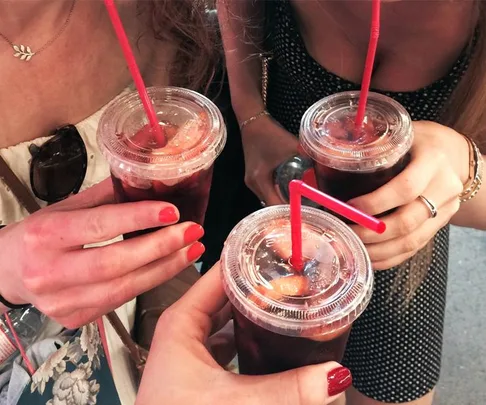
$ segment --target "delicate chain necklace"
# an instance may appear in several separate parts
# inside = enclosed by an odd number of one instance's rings
[[[56,34],[52,38],[36,51],[34,52],[31,47],[20,44],[19,45],[15,44],[3,34],[0,31],[0,37],[4,40],[13,48],[14,52],[13,56],[23,61],[30,61],[32,57],[39,54],[45,50],[55,42],[63,33],[67,27],[71,19],[72,14],[77,0],[72,0],[72,4],[67,17],[64,23]]]

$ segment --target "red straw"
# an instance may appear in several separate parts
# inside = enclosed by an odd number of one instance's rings
[[[298,270],[302,270],[304,263],[302,252],[302,226],[301,203],[301,197],[303,196],[340,215],[364,227],[381,234],[386,231],[386,226],[384,222],[330,196],[311,187],[300,180],[292,180],[289,185],[290,197],[291,236],[292,240],[292,252],[291,263],[294,268]]]
[[[372,17],[370,37],[365,65],[363,75],[360,95],[357,113],[355,123],[355,128],[361,128],[364,120],[367,102],[371,81],[379,36],[380,30],[380,0],[372,0]]]
[[[129,69],[149,120],[150,124],[160,146],[166,146],[166,138],[160,126],[152,103],[149,97],[142,77],[126,34],[122,23],[113,0],[104,0],[108,13],[122,49]]]
[[[30,375],[32,376],[35,372],[35,370],[26,353],[21,341],[16,332],[12,323],[9,315],[7,311],[4,315],[7,323],[7,325],[11,332],[14,338],[17,348],[20,352],[23,359]]]

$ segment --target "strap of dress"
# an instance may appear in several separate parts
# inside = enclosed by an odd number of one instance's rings
[[[27,211],[31,214],[37,211],[41,208],[27,187],[19,180],[15,174],[10,168],[1,155],[0,157],[0,179],[9,187],[12,192],[16,197],[20,204],[25,207]]]

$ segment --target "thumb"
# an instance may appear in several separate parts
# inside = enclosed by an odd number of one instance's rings
[[[263,202],[264,202],[266,206],[278,205],[287,203],[280,197],[276,190],[276,187],[271,180],[270,182],[263,187],[262,186]]]
[[[263,376],[241,376],[241,383],[247,385],[249,389],[245,396],[245,400],[241,404],[261,405],[268,404],[317,405],[326,405],[331,403],[337,399],[352,383],[351,371],[335,362],[328,363],[304,367],[281,373]]]

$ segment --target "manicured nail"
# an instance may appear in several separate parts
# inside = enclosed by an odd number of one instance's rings
[[[162,223],[166,224],[170,224],[178,221],[178,215],[176,209],[173,207],[168,207],[163,209],[162,209],[159,214],[159,221]]]
[[[342,393],[352,385],[352,378],[350,370],[344,367],[338,367],[329,372],[328,377],[328,394],[330,397],[338,395]]]
[[[197,242],[190,246],[190,247],[187,252],[187,257],[188,261],[192,263],[202,256],[202,255],[205,251],[205,247],[202,243],[198,242]]]
[[[202,226],[198,224],[193,224],[187,228],[184,234],[184,243],[187,245],[197,241],[198,240],[204,235],[204,230]]]

